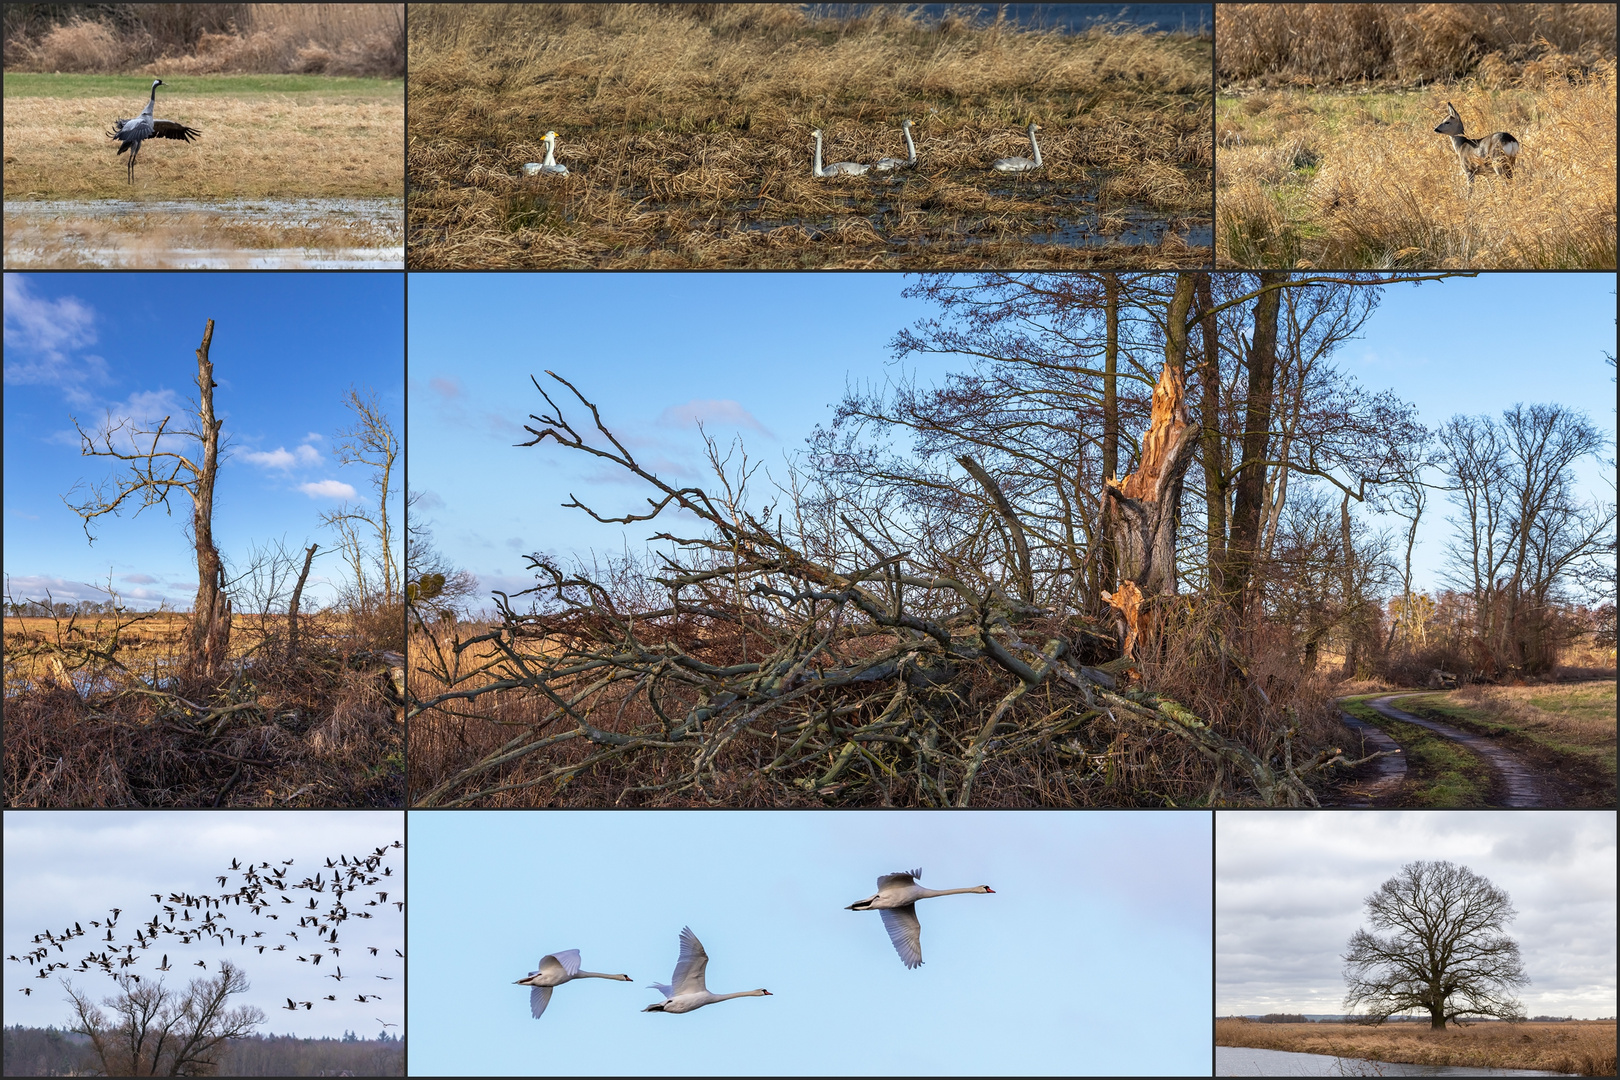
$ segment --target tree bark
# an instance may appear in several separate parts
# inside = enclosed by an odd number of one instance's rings
[[[1120,282],[1117,273],[1104,274],[1105,300],[1105,349],[1102,409],[1103,413],[1102,472],[1105,482],[1118,478],[1119,417],[1118,413],[1117,380]],[[1098,580],[1092,596],[1117,588],[1117,562],[1109,527],[1110,502],[1105,496],[1101,508],[1101,533],[1105,539],[1101,546],[1097,569]]]
[[[193,495],[193,530],[198,572],[198,584],[190,633],[189,661],[194,674],[209,679],[216,678],[228,658],[232,616],[229,598],[224,591],[223,565],[212,537],[211,524],[214,486],[217,475],[219,434],[223,422],[215,417],[213,398],[214,383],[209,355],[215,321],[208,319],[201,345],[197,349],[200,433],[203,451]]]
[[[1236,478],[1230,535],[1222,577],[1224,590],[1232,611],[1241,619],[1245,609],[1259,540],[1267,470],[1264,464],[1269,443],[1276,365],[1277,329],[1281,298],[1281,285],[1288,279],[1286,272],[1261,273],[1260,277],[1263,290],[1255,302],[1253,335],[1246,357],[1247,390],[1240,462]]]
[[[289,609],[288,657],[295,655],[297,650],[297,635],[301,597],[318,545],[313,543],[307,550],[304,564],[291,597]]]
[[[1122,481],[1105,478],[1104,498],[1112,504],[1108,519],[1120,577],[1120,589],[1102,596],[1117,612],[1124,627],[1127,651],[1140,640],[1137,629],[1144,604],[1177,591],[1175,557],[1177,513],[1184,476],[1196,448],[1200,427],[1191,422],[1185,402],[1184,374],[1187,343],[1187,320],[1193,296],[1193,274],[1179,274],[1166,320],[1165,364],[1153,394],[1150,427],[1143,439],[1138,469]]]
[[[1225,477],[1225,456],[1220,421],[1220,381],[1219,350],[1210,275],[1202,272],[1197,279],[1196,295],[1202,315],[1200,321],[1203,361],[1200,370],[1202,433],[1200,451],[1205,483],[1206,520],[1206,560],[1209,585],[1212,595],[1219,596],[1224,592],[1221,568],[1225,557],[1226,515],[1228,486]]]
[[[1031,560],[1025,532],[1012,506],[999,485],[970,455],[960,455],[957,460],[978,482],[996,507],[1009,530],[1015,549],[1020,597],[1025,603],[1034,604],[1034,590]]]

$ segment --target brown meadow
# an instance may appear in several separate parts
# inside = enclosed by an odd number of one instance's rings
[[[1187,230],[1210,221],[1210,42],[1161,35],[1094,31],[1080,36],[946,21],[928,26],[913,14],[885,12],[841,22],[814,18],[786,5],[414,5],[410,22],[409,265],[416,268],[543,267],[1050,266],[1207,265],[1208,249],[1188,247]],[[824,130],[827,161],[906,155],[899,122],[915,120],[918,168],[832,180],[811,177],[812,127]],[[1041,124],[1042,171],[1014,179],[987,171],[992,158],[1030,153],[1022,130],[1031,121]],[[559,132],[557,159],[572,171],[569,177],[521,177],[521,165],[542,160],[547,130]]]
[[[1482,1023],[1436,1031],[1426,1023],[1387,1023],[1378,1027],[1331,1023],[1271,1024],[1229,1018],[1216,1020],[1216,1044],[1424,1065],[1493,1068],[1532,1069],[1587,1076],[1613,1076],[1616,1068],[1616,1025],[1614,1021],[1578,1021],[1555,1023]]]

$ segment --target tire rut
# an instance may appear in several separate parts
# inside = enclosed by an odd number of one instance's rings
[[[1391,756],[1379,758],[1371,765],[1373,775],[1368,781],[1348,788],[1330,805],[1346,808],[1372,808],[1395,793],[1405,780],[1407,768],[1404,752]],[[1341,722],[1361,739],[1361,746],[1357,757],[1380,751],[1400,751],[1400,746],[1394,739],[1380,728],[1354,716],[1341,708]]]
[[[1545,807],[1557,804],[1532,770],[1517,756],[1489,737],[1468,732],[1444,723],[1415,716],[1389,704],[1395,699],[1412,695],[1408,693],[1386,695],[1367,700],[1367,704],[1385,718],[1422,727],[1460,744],[1486,761],[1502,782],[1503,797],[1499,805],[1510,808]]]

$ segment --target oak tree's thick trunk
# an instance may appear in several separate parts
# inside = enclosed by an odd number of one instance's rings
[[[1125,653],[1131,656],[1138,641],[1142,612],[1155,598],[1177,592],[1175,557],[1179,503],[1184,477],[1198,443],[1201,428],[1192,422],[1186,407],[1184,373],[1187,342],[1187,318],[1193,295],[1193,275],[1183,274],[1177,277],[1176,290],[1166,317],[1166,360],[1152,397],[1150,428],[1142,440],[1139,467],[1123,480],[1105,478],[1104,497],[1109,505],[1106,517],[1120,587],[1102,598],[1117,610],[1125,632]]]
[[[198,573],[198,586],[190,629],[189,662],[194,675],[210,679],[216,677],[228,659],[232,616],[229,597],[224,591],[223,568],[219,553],[213,541],[211,525],[214,486],[217,474],[219,434],[222,423],[214,414],[212,365],[208,355],[215,322],[209,319],[197,355],[198,365],[199,413],[202,459],[197,465],[196,486],[193,495],[193,531]]]

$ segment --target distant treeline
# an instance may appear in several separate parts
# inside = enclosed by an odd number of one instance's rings
[[[6,4],[4,11],[4,64],[6,71],[173,74],[232,73],[283,73],[386,77],[403,77],[406,60],[404,4],[353,4],[131,3],[127,4]]]
[[[321,1075],[404,1076],[404,1042],[396,1038],[368,1040],[350,1033],[339,1039],[306,1039],[273,1035],[256,1036],[235,1042],[221,1055],[216,1076],[317,1076]],[[53,1076],[84,1075],[96,1072],[99,1066],[85,1036],[51,1027],[42,1029],[17,1025],[4,1028],[4,1075],[9,1076]]]

